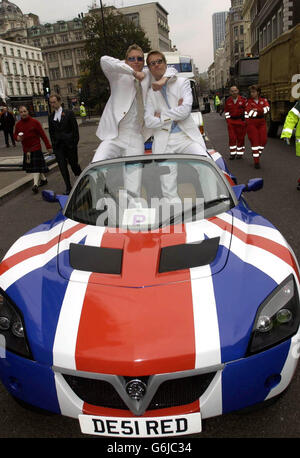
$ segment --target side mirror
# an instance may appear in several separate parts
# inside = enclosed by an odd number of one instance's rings
[[[254,192],[259,190],[263,188],[264,182],[265,181],[261,178],[253,178],[255,179],[250,179],[247,185],[246,190],[248,192],[254,191],[252,192]]]
[[[58,202],[60,205],[61,209],[64,209],[68,199],[68,195],[58,195],[53,191],[49,190],[46,190],[42,191],[42,196],[44,200],[51,203]]]
[[[255,178],[249,180],[247,185],[244,184],[240,185],[236,185],[232,187],[233,190],[238,200],[240,200],[241,196],[243,192],[254,192],[259,190],[263,188],[263,186],[264,182],[262,178]]]

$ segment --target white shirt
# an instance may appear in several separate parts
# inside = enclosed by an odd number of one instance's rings
[[[57,110],[55,110],[54,121],[59,121],[60,123],[62,111],[62,107],[61,107]]]

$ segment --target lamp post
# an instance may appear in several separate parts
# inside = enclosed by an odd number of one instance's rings
[[[100,0],[101,13],[102,19],[103,35],[104,37],[105,49],[107,46],[106,33],[105,26],[104,11],[103,7],[102,0]]]

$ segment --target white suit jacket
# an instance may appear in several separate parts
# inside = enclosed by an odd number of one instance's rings
[[[148,92],[145,109],[145,123],[146,127],[153,130],[154,140],[152,150],[154,154],[163,154],[166,149],[173,121],[176,121],[181,130],[193,141],[197,143],[203,147],[203,154],[206,154],[206,146],[202,136],[191,115],[192,106],[193,100],[191,88],[189,79],[178,77],[175,79],[170,79],[167,84],[166,95],[167,93],[168,106],[164,97],[161,92],[155,92],[150,88]],[[160,118],[154,116],[155,111],[161,113]],[[178,106],[179,99],[183,99],[182,105]]]
[[[128,112],[136,95],[135,79],[133,75],[134,70],[123,61],[107,56],[103,56],[100,60],[101,67],[110,84],[111,94],[103,112],[97,129],[96,134],[100,140],[107,140],[116,138],[118,135],[118,127],[120,122]],[[152,78],[148,69],[144,70],[146,75],[144,79],[141,83],[144,103],[145,104],[147,93],[151,83]],[[175,68],[169,68],[164,76],[171,77],[175,76],[177,72]],[[144,128],[143,135],[145,140],[152,135],[152,131]]]

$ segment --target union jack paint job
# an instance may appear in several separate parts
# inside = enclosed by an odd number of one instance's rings
[[[52,220],[37,227],[16,241],[0,263],[0,287],[22,313],[33,361],[8,352],[0,361],[0,378],[8,391],[30,404],[75,418],[83,414],[134,418],[132,411],[92,405],[79,398],[67,383],[63,374],[103,374],[127,377],[144,377],[160,374],[196,371],[215,372],[213,380],[199,399],[191,403],[143,413],[145,417],[188,414],[200,411],[203,419],[251,405],[277,395],[287,387],[293,376],[298,360],[295,350],[299,336],[299,332],[291,338],[267,350],[251,356],[246,356],[258,306],[292,273],[299,291],[299,267],[294,253],[284,238],[270,222],[249,209],[242,198],[236,207],[216,217],[186,224],[167,233],[162,230],[154,233],[110,232],[105,228],[80,224],[65,217],[61,212]],[[197,242],[214,237],[221,237],[216,258],[210,265],[160,274],[158,270],[158,260],[161,247]],[[70,266],[69,253],[70,243],[79,243],[89,246],[124,249],[122,275],[99,274],[75,270]],[[227,177],[231,186],[236,182],[219,153],[211,152],[211,156]],[[273,374],[278,374],[278,383],[265,383]],[[18,380],[18,386],[11,383],[11,379]]]

